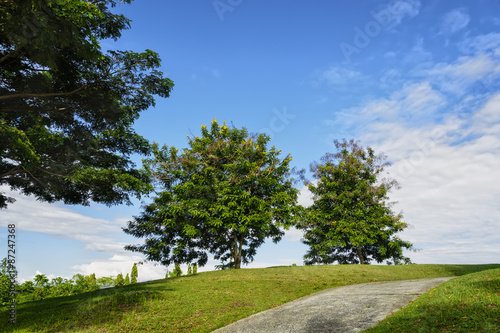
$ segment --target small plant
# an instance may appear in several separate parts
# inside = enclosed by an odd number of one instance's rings
[[[192,275],[192,268],[190,264],[188,264],[187,269],[187,273],[188,277],[190,275]]]
[[[125,281],[123,277],[122,273],[119,273],[117,276],[116,280],[115,281],[115,286],[121,287],[122,286],[125,284]]]
[[[193,275],[196,275],[197,273],[197,264],[195,264],[197,263],[193,264]]]
[[[217,270],[223,270],[230,269],[235,267],[235,266],[231,259],[230,262],[227,264],[221,263],[220,265],[216,265],[213,267]]]
[[[136,263],[135,262],[132,268],[131,275],[131,284],[133,284],[137,283],[138,273],[138,271]]]
[[[182,276],[182,271],[179,264],[175,264],[174,270],[170,273],[170,277],[178,277]]]
[[[130,278],[128,273],[127,273],[125,278],[124,285],[129,285],[130,283]]]

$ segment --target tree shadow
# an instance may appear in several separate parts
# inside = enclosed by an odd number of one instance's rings
[[[141,285],[104,289],[71,296],[66,296],[18,304],[17,309],[17,322],[13,325],[8,322],[8,309],[0,311],[0,326],[3,332],[22,330],[31,332],[46,331],[54,332],[76,330],[85,330],[95,326],[106,325],[120,322],[129,313],[133,311],[139,312],[147,310],[146,303],[152,300],[164,298],[164,293],[175,290],[158,283],[145,286]]]
[[[482,265],[443,265],[443,268],[447,271],[456,276],[459,276],[472,273],[488,270],[500,268],[500,264],[486,264]]]

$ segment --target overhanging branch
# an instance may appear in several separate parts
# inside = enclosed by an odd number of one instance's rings
[[[38,93],[40,94],[32,93],[23,93],[8,95],[0,96],[0,100],[16,99],[21,98],[45,98],[54,97],[67,96],[75,94],[83,90],[89,86],[85,85],[70,92],[58,93]]]
[[[0,59],[0,63],[4,62],[6,60],[16,53],[20,51],[24,46],[23,44],[22,44],[18,46],[13,50],[11,51],[7,54],[1,58]]]

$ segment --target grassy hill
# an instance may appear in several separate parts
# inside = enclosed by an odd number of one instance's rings
[[[8,323],[8,308],[0,310],[0,327],[3,332],[137,332],[208,332],[256,313],[321,290],[351,284],[448,276],[463,276],[443,284],[454,286],[435,299],[439,299],[438,303],[430,305],[430,309],[439,308],[439,304],[447,304],[448,311],[442,314],[456,313],[454,306],[476,307],[480,308],[481,316],[474,315],[470,325],[490,315],[500,318],[498,314],[500,303],[500,279],[500,265],[418,265],[396,266],[354,265],[332,265],[328,266],[304,266],[230,270],[200,273],[196,275],[141,283],[125,287],[108,289],[84,294],[19,304],[17,308],[17,322],[14,326]],[[405,325],[422,318],[413,316],[414,311],[405,309],[410,316],[402,319],[391,319],[390,324],[381,323],[379,332],[404,331]],[[467,280],[469,275],[475,282],[470,285],[459,283],[463,279]],[[418,298],[426,304],[431,304],[432,298],[425,297]],[[396,324],[399,320],[404,324],[398,329]],[[465,294],[468,304],[460,300]],[[470,317],[471,313],[467,312],[463,317]],[[468,319],[457,317],[459,322]],[[478,296],[469,297],[471,292]],[[426,332],[434,331],[431,326]],[[481,272],[477,275],[466,274]]]

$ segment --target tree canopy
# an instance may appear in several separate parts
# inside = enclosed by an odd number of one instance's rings
[[[108,204],[128,203],[132,194],[138,196],[152,189],[145,174],[137,170],[131,159],[132,154],[147,154],[151,152],[151,144],[133,130],[132,125],[142,112],[155,104],[154,96],[168,97],[173,86],[172,82],[159,71],[160,61],[159,55],[150,50],[138,53],[129,51],[102,51],[99,40],[120,38],[122,30],[129,28],[130,20],[109,10],[117,4],[112,0],[66,0],[5,0],[0,3],[0,184],[25,193],[35,195],[39,200],[51,202],[61,200],[69,204],[87,204],[92,201]],[[12,199],[0,191],[0,208],[5,208]],[[131,0],[120,1],[130,4]]]
[[[313,163],[310,168],[315,180],[306,184],[313,195],[314,204],[308,208],[300,225],[304,230],[304,243],[310,247],[304,258],[306,264],[322,263],[327,264],[337,262],[341,264],[368,263],[373,260],[380,262],[391,259],[394,264],[408,263],[410,259],[403,257],[402,248],[411,249],[413,244],[402,240],[394,234],[405,229],[408,225],[402,221],[403,215],[392,213],[387,194],[390,189],[398,186],[397,181],[380,177],[387,166],[384,155],[376,156],[372,148],[365,149],[353,140],[334,141],[338,152],[325,154],[322,158],[322,163]]]
[[[269,237],[276,243],[284,236],[284,229],[294,222],[298,190],[293,187],[292,171],[289,165],[292,159],[290,155],[280,159],[280,151],[273,147],[267,148],[270,139],[266,134],[249,135],[246,129],[228,128],[224,123],[221,127],[214,119],[210,129],[202,125],[201,137],[189,138],[189,147],[182,150],[172,147],[154,145],[154,158],[146,161],[146,167],[157,183],[159,190],[152,203],[144,207],[142,214],[134,218],[124,230],[127,234],[146,239],[143,245],[128,245],[125,249],[144,253],[149,260],[158,261],[165,265],[196,262],[201,266],[205,265],[210,253],[217,260],[230,261],[230,266],[237,268],[252,261],[258,247]]]

